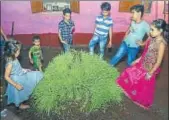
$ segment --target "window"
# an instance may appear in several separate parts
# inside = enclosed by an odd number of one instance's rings
[[[73,12],[78,13],[80,12],[79,1],[77,0],[68,0],[70,1],[66,0],[49,0],[51,1],[47,0],[31,0],[31,5],[32,13],[47,12],[57,12],[61,11],[66,8],[70,8],[72,11]]]
[[[43,0],[43,5],[44,11],[50,11],[48,12],[55,11],[62,11],[66,8],[70,8],[70,1],[64,0],[49,0],[51,1],[47,0]]]
[[[130,8],[135,5],[137,4],[141,4],[144,5],[145,13],[150,13],[151,12],[152,0],[122,0],[124,1],[120,1],[119,7],[119,11],[122,12],[130,12]]]
[[[122,0],[124,1],[120,1],[119,6],[119,12],[130,12],[130,8],[135,5],[137,4],[141,4],[141,0]]]

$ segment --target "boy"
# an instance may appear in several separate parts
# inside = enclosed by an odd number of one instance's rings
[[[121,59],[123,57],[127,54],[128,58],[127,65],[130,66],[134,60],[135,60],[138,53],[140,49],[140,45],[143,39],[143,38],[146,34],[148,35],[150,28],[147,22],[143,20],[142,19],[144,12],[144,6],[142,5],[136,5],[132,7],[131,8],[130,10],[132,14],[131,23],[130,27],[126,33],[126,34],[123,41],[120,46],[117,52],[114,57],[110,60],[110,64],[113,66],[115,66]]]
[[[108,15],[110,15],[111,5],[107,2],[103,2],[101,6],[102,14],[96,18],[95,25],[96,23],[95,31],[92,39],[90,40],[89,47],[90,54],[93,55],[94,53],[94,48],[97,43],[99,43],[100,49],[100,58],[102,59],[104,55],[104,50],[107,42],[108,36],[109,34],[109,40],[110,38],[108,45],[110,48],[112,44],[111,38],[112,40],[112,31],[113,21],[111,17]]]
[[[62,44],[63,44],[64,52],[68,52],[69,51],[72,44],[74,28],[75,28],[74,22],[71,20],[71,10],[69,8],[65,8],[63,11],[63,19],[64,20],[60,21],[59,26],[59,38]]]
[[[43,61],[42,51],[40,45],[40,37],[38,36],[33,36],[33,43],[34,45],[30,48],[29,53],[29,58],[31,63],[33,64],[34,68],[35,69],[41,71],[42,71],[42,59]]]

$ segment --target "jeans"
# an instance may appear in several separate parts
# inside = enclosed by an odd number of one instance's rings
[[[64,52],[69,52],[71,45],[72,44],[67,44],[63,43],[63,46]]]
[[[130,66],[134,60],[135,60],[138,53],[140,49],[140,47],[136,48],[130,47],[128,47],[126,43],[123,41],[118,50],[116,54],[111,58],[110,63],[113,67],[114,66],[127,54],[128,58],[127,63],[128,66]]]
[[[102,36],[94,35],[89,44],[89,47],[90,55],[93,55],[94,53],[94,49],[97,43],[99,43],[100,49],[100,58],[103,58],[104,54],[105,47],[107,42],[107,36]]]

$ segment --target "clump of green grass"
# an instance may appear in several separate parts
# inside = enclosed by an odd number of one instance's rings
[[[53,112],[59,114],[66,109],[68,109],[72,105],[76,105],[79,107],[76,107],[79,111],[90,112],[94,111],[103,107],[107,105],[107,103],[113,102],[114,103],[118,103],[122,100],[121,91],[116,85],[115,81],[119,73],[116,69],[111,67],[106,61],[100,60],[98,55],[91,56],[87,53],[82,51],[78,51],[72,50],[71,52],[57,56],[51,61],[46,69],[45,68],[44,78],[38,85],[35,90],[32,96],[33,100],[34,107],[40,112],[44,112],[49,114]]]

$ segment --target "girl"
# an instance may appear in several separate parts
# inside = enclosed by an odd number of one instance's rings
[[[164,38],[163,35],[166,29],[166,25],[167,26],[165,21],[161,19],[157,19],[159,20],[154,20],[151,25],[151,28],[150,33],[151,39],[146,41],[145,43],[139,43],[137,44],[143,45],[145,44],[144,52],[143,53],[140,58],[139,58],[132,63],[132,66],[126,69],[122,73],[117,79],[117,84],[118,84],[120,88],[122,88],[126,96],[128,96],[133,102],[142,107],[146,109],[147,109],[152,105],[154,97],[155,86],[156,80],[156,75],[159,74],[160,70],[160,66],[162,61],[166,45],[167,45],[167,43]]]
[[[41,72],[37,71],[31,71],[27,69],[23,69],[20,64],[17,58],[19,56],[20,52],[21,45],[16,41],[7,41],[5,45],[5,53],[6,61],[5,76],[4,76],[8,83],[8,85],[6,93],[8,97],[7,102],[8,104],[13,103],[15,104],[15,106],[20,108],[21,109],[26,109],[30,107],[29,105],[26,105],[21,102],[27,101],[33,90],[39,81],[42,79],[43,75]]]

